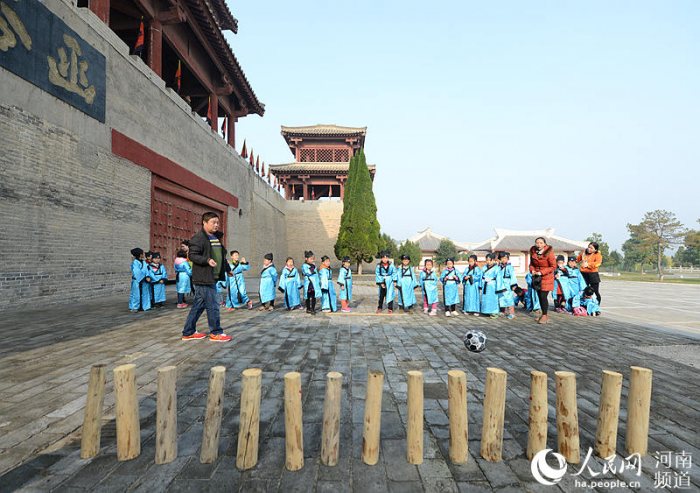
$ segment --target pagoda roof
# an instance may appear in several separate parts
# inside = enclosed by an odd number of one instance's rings
[[[367,127],[353,127],[341,126],[333,124],[315,124],[317,125],[301,126],[281,126],[281,132],[283,136],[309,136],[313,137],[320,136],[366,136]]]
[[[228,76],[236,88],[242,100],[241,102],[248,114],[253,113],[260,115],[264,114],[265,107],[258,99],[231,48],[224,36],[222,30],[229,29],[237,31],[237,21],[233,16],[223,0],[185,0],[186,6],[192,13],[207,40],[218,54]]]
[[[473,251],[496,252],[494,251],[527,252],[534,244],[535,237],[544,237],[549,245],[556,251],[571,252],[584,250],[589,243],[560,237],[554,234],[554,228],[547,228],[542,230],[519,231],[500,229],[495,229],[496,236],[473,247]]]
[[[349,169],[349,162],[293,162],[295,163],[279,164],[275,164],[269,165],[270,170],[273,174],[308,173],[337,173],[342,172],[347,173]],[[367,165],[371,173],[376,170],[376,165]]]

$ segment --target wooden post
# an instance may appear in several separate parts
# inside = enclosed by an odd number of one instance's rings
[[[367,382],[365,405],[362,455],[362,459],[365,464],[372,465],[377,464],[379,455],[381,417],[381,406],[384,376],[382,372],[376,371],[370,371],[368,375]]]
[[[204,422],[203,434],[200,458],[200,463],[213,463],[218,456],[219,436],[221,423],[222,411],[223,392],[226,368],[223,366],[216,366],[211,368],[210,373],[206,412]]]
[[[84,419],[82,428],[81,447],[81,452],[80,457],[84,459],[95,457],[98,454],[100,447],[101,423],[104,400],[104,393],[106,377],[105,364],[92,365],[90,373]]]
[[[236,463],[237,468],[241,470],[251,469],[257,464],[258,458],[261,391],[261,380],[262,370],[257,368],[246,369],[242,373],[242,386],[240,406],[240,425],[239,430]]]
[[[505,406],[507,373],[501,369],[493,368],[487,368],[484,403],[481,448],[481,456],[485,459],[492,462],[497,462],[502,460],[502,448]]]
[[[596,453],[603,458],[607,458],[615,454],[622,384],[622,374],[605,370],[603,373],[601,388],[595,445]]]
[[[115,368],[113,372],[116,406],[117,459],[123,461],[135,458],[140,454],[140,428],[138,402],[136,391],[135,364],[126,364]]]
[[[450,370],[448,373],[448,406],[450,439],[449,452],[450,460],[454,463],[465,463],[468,459],[468,424],[467,405],[466,382],[466,376],[465,372],[458,370]]]
[[[631,371],[630,386],[628,398],[627,409],[626,449],[628,454],[638,453],[646,456],[648,448],[648,436],[651,396],[652,378],[652,370],[640,367],[632,366]]]
[[[576,464],[580,462],[579,430],[578,423],[578,416],[576,394],[576,378],[574,373],[566,371],[555,371],[556,393],[556,416],[557,432],[558,452],[563,455],[568,463]]]
[[[163,464],[171,462],[177,457],[177,395],[176,391],[177,369],[175,366],[168,366],[158,369],[157,394],[156,435],[156,443],[155,464]]]
[[[329,372],[327,375],[327,380],[325,397],[322,436],[321,463],[327,466],[335,466],[338,462],[339,452],[340,430],[341,390],[343,375],[338,372]]]
[[[527,457],[530,461],[537,453],[546,448],[548,419],[547,373],[539,371],[531,371],[531,386],[529,416],[529,428],[527,450]]]
[[[424,399],[423,376],[422,372],[418,371],[408,371],[408,406],[407,441],[407,461],[411,464],[422,464],[423,460],[423,431]]]
[[[303,445],[303,436],[301,386],[301,380],[299,372],[288,372],[284,378],[285,384],[284,395],[285,409],[286,465],[287,470],[291,471],[295,471],[303,468],[304,464]]]

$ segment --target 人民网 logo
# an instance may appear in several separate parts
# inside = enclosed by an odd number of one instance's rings
[[[563,455],[552,451],[552,449],[543,449],[534,456],[531,462],[531,473],[538,483],[545,485],[553,485],[559,482],[565,474],[567,469],[566,461]],[[557,467],[550,466],[547,462],[547,456],[550,452],[556,458],[558,465]]]

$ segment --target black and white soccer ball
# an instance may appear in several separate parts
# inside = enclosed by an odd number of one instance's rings
[[[486,343],[487,337],[482,331],[478,330],[469,330],[464,336],[463,340],[466,348],[472,352],[482,352],[486,347]]]

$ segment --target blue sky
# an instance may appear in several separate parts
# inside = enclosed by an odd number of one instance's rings
[[[229,2],[239,22],[239,33],[228,38],[266,112],[264,117],[250,116],[240,120],[236,131],[239,149],[244,137],[266,163],[290,162],[292,157],[280,134],[280,126],[325,123],[368,127],[366,146],[368,161],[377,165],[375,191],[382,230],[401,240],[428,226],[459,241],[479,241],[492,236],[494,227],[517,229],[555,228],[558,234],[581,240],[596,230],[616,249],[627,237],[626,223],[640,221],[645,211],[661,208],[673,211],[688,226],[698,226],[700,179],[700,2],[694,1],[576,1],[429,2],[365,0],[349,2],[299,0],[295,2]]]

